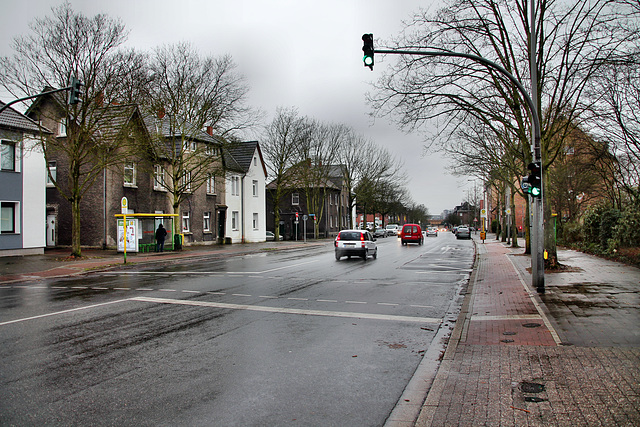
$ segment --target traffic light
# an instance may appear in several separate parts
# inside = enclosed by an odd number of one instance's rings
[[[369,67],[373,71],[374,58],[373,35],[374,34],[363,34],[362,38],[363,42],[363,47],[362,49],[364,53],[363,61],[365,67]]]
[[[69,83],[70,89],[68,103],[71,105],[75,105],[81,101],[81,88],[82,84],[80,80],[73,76],[72,76],[70,80],[70,85]]]
[[[541,197],[542,190],[541,181],[541,162],[534,162],[529,164],[527,168],[530,170],[530,174],[522,178],[521,187],[523,191],[535,197]]]

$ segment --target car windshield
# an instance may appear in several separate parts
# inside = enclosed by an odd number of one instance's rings
[[[361,233],[359,232],[341,232],[339,236],[340,236],[340,240],[361,240]]]

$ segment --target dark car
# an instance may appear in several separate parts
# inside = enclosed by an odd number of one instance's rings
[[[422,246],[423,242],[423,236],[421,226],[417,224],[405,224],[402,228],[399,236],[403,245],[407,245],[409,243],[416,243]]]
[[[366,261],[369,255],[373,256],[374,259],[377,258],[377,249],[376,240],[372,233],[366,230],[343,230],[338,233],[334,242],[335,250],[335,259],[339,261],[342,256],[346,256],[349,258],[352,256],[357,256],[361,257]]]
[[[376,228],[374,232],[373,233],[374,237],[378,238],[379,237],[383,237],[383,238],[387,236],[386,230],[383,228]]]

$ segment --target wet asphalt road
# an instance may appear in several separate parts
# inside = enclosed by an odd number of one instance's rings
[[[456,240],[452,233],[443,233],[425,240],[425,245],[402,247],[396,238],[378,239],[380,256],[375,260],[347,259],[336,261],[330,247],[290,252],[277,252],[184,264],[90,275],[77,279],[37,282],[0,288],[0,425],[351,425],[383,425],[429,346],[443,344],[431,342],[446,317],[458,309],[460,287],[468,280],[473,260],[473,242]]]

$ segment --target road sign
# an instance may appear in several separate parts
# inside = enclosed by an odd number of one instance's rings
[[[123,214],[127,214],[128,208],[128,200],[126,197],[122,197],[121,202],[121,213]]]
[[[481,208],[481,217],[483,218],[487,218],[487,210],[483,208],[482,210]]]

